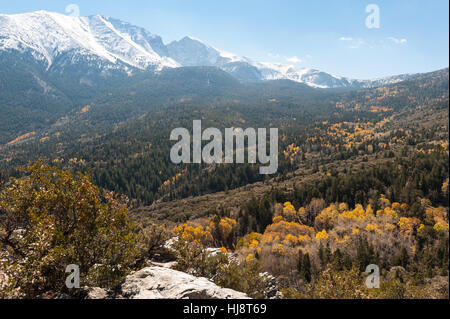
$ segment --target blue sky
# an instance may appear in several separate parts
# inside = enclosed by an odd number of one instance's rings
[[[215,47],[260,61],[289,62],[304,67],[310,67],[339,75],[362,79],[405,73],[426,72],[449,66],[449,7],[448,0],[305,0],[228,0],[224,1],[212,0],[132,0],[124,1],[86,0],[56,1],[23,0],[13,1],[0,0],[0,13],[12,14],[38,10],[45,10],[64,13],[67,5],[77,4],[82,16],[100,14],[115,17],[143,27],[163,37],[165,43],[188,35],[201,39]],[[375,3],[380,9],[380,28],[366,28],[366,6]]]

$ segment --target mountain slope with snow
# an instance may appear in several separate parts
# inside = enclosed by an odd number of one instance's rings
[[[192,37],[186,37],[181,40],[170,43],[167,47],[169,56],[184,66],[214,66],[220,68],[236,77],[242,81],[278,80],[285,79],[306,84],[315,88],[368,88],[383,85],[396,83],[413,77],[415,75],[405,75],[397,76],[375,80],[355,80],[333,75],[317,70],[304,68],[300,68],[294,65],[277,63],[259,62],[255,62],[248,58],[240,56],[220,50]]]
[[[93,81],[82,75],[96,72],[102,76],[107,76],[114,72],[130,75],[140,71],[158,72],[165,68],[212,66],[222,69],[241,81],[246,82],[286,79],[305,84],[317,88],[367,88],[399,82],[413,77],[413,75],[405,75],[370,81],[354,80],[329,74],[318,70],[300,68],[296,66],[274,63],[263,63],[217,49],[197,39],[189,37],[165,45],[160,37],[144,29],[119,20],[98,15],[87,17],[73,17],[45,11],[39,11],[24,14],[0,15],[0,54],[25,54],[32,57],[44,66],[46,71],[60,73],[78,71],[81,82],[88,84]]]
[[[55,66],[55,62],[59,62],[59,66],[77,61],[81,56],[93,65],[97,64],[103,68],[107,68],[128,70],[128,68],[145,69],[153,68],[158,70],[167,67],[179,67],[180,65],[168,57],[161,57],[151,46],[151,41],[158,41],[157,37],[136,28],[128,27],[115,20],[100,16],[84,17],[74,17],[43,11],[22,14],[10,15],[0,15],[0,50],[10,50],[22,52],[30,52],[36,59],[44,62],[48,69]],[[68,54],[65,61],[58,61],[59,57]]]

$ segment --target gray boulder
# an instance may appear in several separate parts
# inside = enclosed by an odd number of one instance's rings
[[[189,275],[185,273],[162,267],[148,267],[126,277],[125,281],[121,287],[121,297],[128,299],[250,299],[246,294],[229,289],[222,288],[205,278],[200,278]]]

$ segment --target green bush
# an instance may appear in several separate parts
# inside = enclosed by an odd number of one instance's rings
[[[8,280],[0,293],[12,298],[37,298],[63,292],[72,293],[65,287],[66,266],[70,264],[79,265],[81,285],[107,287],[115,284],[127,274],[136,254],[133,227],[127,215],[127,208],[110,193],[101,194],[99,189],[90,182],[89,176],[80,173],[75,176],[71,173],[46,165],[40,161],[24,169],[26,176],[19,179],[13,179],[0,190],[0,271],[7,275]]]

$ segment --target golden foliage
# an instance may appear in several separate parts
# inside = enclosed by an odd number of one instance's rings
[[[190,242],[195,242],[201,244],[209,244],[212,240],[212,236],[210,231],[202,226],[198,226],[196,227],[185,224],[179,226],[175,226],[172,232],[177,236],[183,240]]]
[[[356,223],[366,220],[372,220],[374,219],[373,208],[372,210],[370,203],[365,210],[363,206],[359,204],[357,205],[356,205],[355,209],[350,211],[345,211],[338,216],[338,220],[343,223],[347,223],[358,222]]]
[[[325,240],[329,238],[329,236],[326,230],[322,230],[322,231],[317,233],[316,235],[316,239],[319,240]]]

